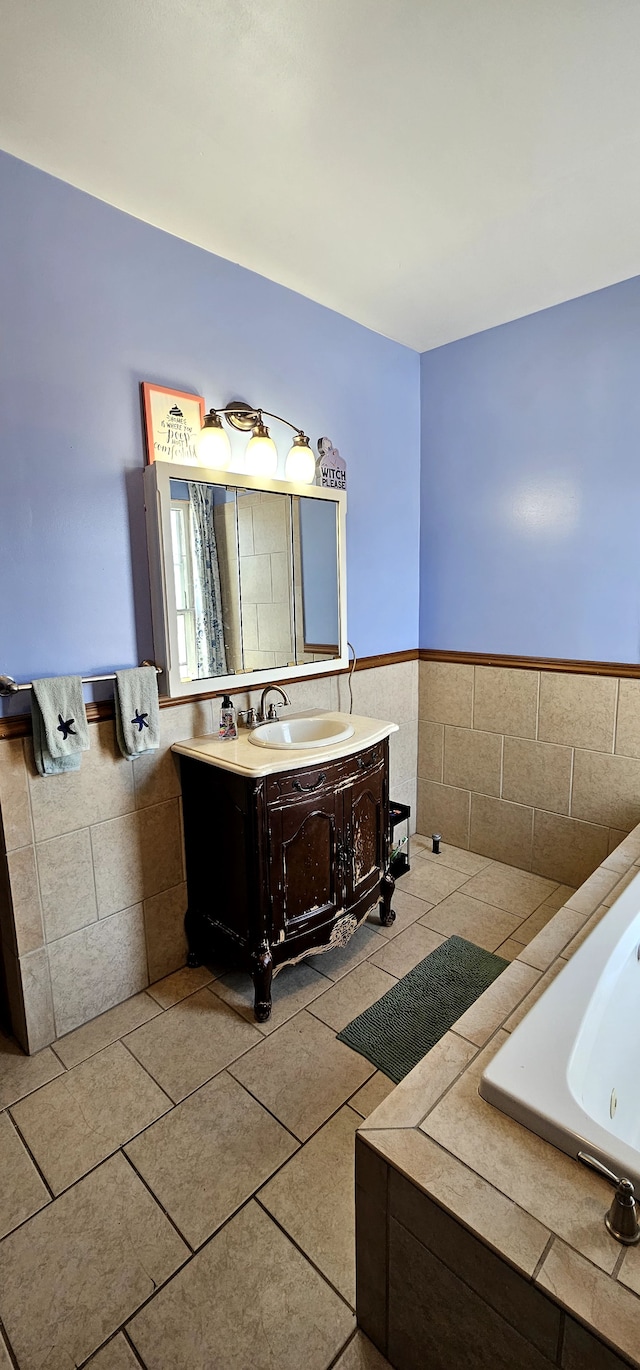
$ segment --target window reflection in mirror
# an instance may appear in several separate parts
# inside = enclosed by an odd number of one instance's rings
[[[327,660],[339,656],[338,509],[335,501],[170,478],[170,517],[172,562],[177,621],[176,632],[180,679],[183,683]]]
[[[242,660],[235,490],[202,482],[172,480],[170,484],[172,552],[177,616],[177,633],[180,679],[184,682],[235,673],[242,670]]]

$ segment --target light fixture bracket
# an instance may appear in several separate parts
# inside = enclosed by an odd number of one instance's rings
[[[223,412],[229,424],[237,430],[243,432],[250,432],[255,426],[259,418],[259,411],[249,406],[247,402],[236,399],[226,406]]]

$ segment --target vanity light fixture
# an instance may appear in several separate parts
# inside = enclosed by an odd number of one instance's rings
[[[268,477],[275,477],[277,468],[278,456],[276,446],[269,434],[269,430],[263,422],[261,416],[253,427],[251,438],[247,446],[245,457],[245,470],[247,474]]]
[[[229,438],[216,411],[212,409],[205,417],[202,429],[196,441],[196,450],[199,462],[204,466],[219,470],[228,470],[231,464],[231,446]]]
[[[291,422],[269,411],[253,408],[243,401],[234,400],[227,407],[216,410],[212,408],[206,416],[197,445],[198,458],[202,464],[221,470],[228,470],[231,462],[231,450],[228,436],[221,425],[223,416],[235,430],[252,433],[246,450],[244,468],[247,474],[271,478],[276,474],[278,458],[277,448],[263,420],[265,415],[293,429],[295,436],[285,464],[285,478],[295,483],[312,484],[315,477],[316,460],[307,435]]]
[[[315,477],[316,465],[316,459],[309,445],[309,441],[305,433],[297,433],[287,456],[285,464],[285,478],[298,483],[312,483]]]

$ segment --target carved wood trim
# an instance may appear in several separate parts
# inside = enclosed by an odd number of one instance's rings
[[[603,662],[586,660],[534,657],[440,650],[436,649],[419,649],[419,660],[459,664],[466,664],[529,670],[535,670],[640,679],[640,663]]]

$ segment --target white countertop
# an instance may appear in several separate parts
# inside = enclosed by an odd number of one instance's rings
[[[220,740],[215,734],[173,743],[173,751],[248,777],[258,778],[281,771],[311,767],[347,756],[380,741],[399,729],[394,722],[322,710],[310,710],[295,712],[283,710],[281,717],[290,718],[312,714],[351,723],[354,729],[353,734],[339,743],[323,747],[299,749],[280,749],[254,746],[249,740],[251,731],[241,727],[235,740]]]

